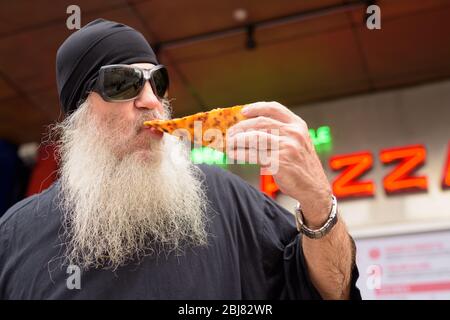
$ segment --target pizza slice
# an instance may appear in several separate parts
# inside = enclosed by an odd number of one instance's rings
[[[234,125],[240,121],[246,119],[244,115],[241,112],[243,105],[233,106],[235,107],[223,108],[219,108],[206,112],[202,112],[189,116],[168,120],[153,120],[144,122],[144,125],[152,127],[161,131],[179,136],[183,136],[187,135],[187,138],[196,145],[208,146],[221,151],[225,150],[225,139],[227,129]]]

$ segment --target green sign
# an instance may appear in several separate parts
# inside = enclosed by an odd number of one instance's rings
[[[225,154],[211,148],[205,147],[199,147],[201,148],[196,148],[192,149],[191,154],[191,159],[193,163],[198,164],[202,163],[206,164],[215,165],[226,166],[227,160],[227,158]]]
[[[309,129],[309,133],[316,150],[318,153],[327,152],[331,151],[332,147],[332,139],[331,130],[329,126],[322,126],[314,130],[313,128]]]

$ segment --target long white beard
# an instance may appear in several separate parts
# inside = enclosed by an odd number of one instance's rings
[[[207,202],[201,183],[201,171],[191,163],[184,147],[177,141],[164,136],[162,142],[150,138],[146,157],[141,156],[143,151],[129,153],[118,157],[114,151],[128,142],[120,138],[120,130],[112,133],[106,124],[98,127],[87,102],[60,125],[62,136],[60,142],[61,162],[60,166],[61,188],[59,199],[64,216],[67,244],[66,256],[69,263],[85,268],[91,267],[116,268],[133,260],[139,259],[146,255],[172,252],[181,253],[186,245],[200,246],[206,244],[207,240],[205,211]]]

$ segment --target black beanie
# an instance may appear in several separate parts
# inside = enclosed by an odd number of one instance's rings
[[[70,113],[76,109],[83,101],[92,89],[98,76],[98,72],[101,66],[115,64],[150,63],[156,65],[158,64],[156,57],[151,47],[141,33],[130,27],[123,24],[103,19],[98,19],[89,23],[79,30],[70,35],[58,49],[56,59],[56,75],[57,85],[61,106],[66,114]]]

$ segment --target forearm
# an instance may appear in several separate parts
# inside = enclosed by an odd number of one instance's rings
[[[355,253],[353,242],[348,234],[347,229],[342,219],[338,219],[337,223],[327,235],[320,239],[311,239],[305,236],[302,237],[303,250],[305,257],[310,277],[314,285],[324,299],[348,299],[350,294],[351,276]]]

